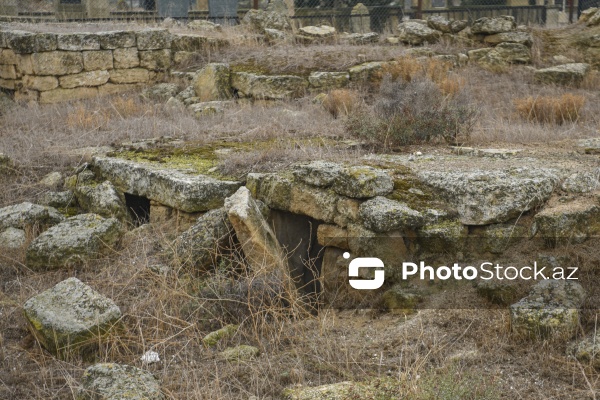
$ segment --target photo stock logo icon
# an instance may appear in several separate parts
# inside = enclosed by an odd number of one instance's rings
[[[348,274],[350,278],[354,278],[359,277],[359,268],[382,268],[374,270],[374,279],[350,279],[349,282],[352,288],[359,290],[372,290],[379,289],[383,284],[385,279],[384,264],[381,259],[372,257],[359,257],[352,260],[349,265]],[[350,259],[350,253],[346,252],[342,255],[346,259]]]

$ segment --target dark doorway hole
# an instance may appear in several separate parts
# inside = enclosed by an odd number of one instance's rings
[[[132,195],[134,194],[125,193],[126,206],[133,221],[135,226],[139,226],[150,222],[150,200],[142,196]]]
[[[288,263],[291,271],[291,275],[300,291],[316,301],[321,291],[321,287],[319,279],[322,265],[324,248],[317,241],[317,228],[322,222],[318,220],[305,216],[277,210],[271,210],[270,217],[270,223],[273,228],[279,242],[286,251],[288,255]]]

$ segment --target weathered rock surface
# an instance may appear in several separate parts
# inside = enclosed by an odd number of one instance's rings
[[[440,191],[443,197],[456,207],[461,222],[466,225],[483,225],[507,221],[543,203],[549,198],[558,182],[558,178],[553,170],[538,168],[512,168],[505,170],[481,171],[433,171],[415,170],[415,174],[426,184]]]
[[[53,354],[62,357],[73,351],[81,351],[85,352],[97,345],[99,337],[111,329],[121,316],[121,311],[116,304],[76,278],[70,278],[30,299],[24,304],[23,309],[31,331],[43,347]]]
[[[339,42],[341,43],[353,45],[362,45],[372,43],[378,43],[380,39],[380,35],[375,32],[369,32],[367,33],[358,33],[346,34],[339,37]]]
[[[139,163],[123,159],[107,157],[95,157],[93,161],[94,167],[101,176],[109,180],[119,189],[124,192],[142,196],[173,208],[187,212],[205,211],[216,208],[221,207],[225,198],[233,193],[241,186],[240,182],[218,180],[204,175],[190,174],[175,170],[169,170],[147,163]]]
[[[362,84],[375,83],[381,81],[381,72],[386,62],[368,62],[354,66],[349,69],[350,81]]]
[[[150,372],[131,366],[112,363],[101,363],[87,368],[82,378],[81,385],[76,398],[78,400],[162,400],[165,396],[161,393],[159,382]]]
[[[428,26],[418,22],[407,21],[402,23],[398,27],[398,38],[403,42],[412,45],[421,45],[425,43],[436,43],[442,35],[442,32],[428,27]]]
[[[543,239],[547,246],[552,247],[559,245],[564,245],[580,243],[584,241],[591,235],[596,235],[600,233],[600,207],[597,202],[590,198],[583,198],[568,202],[552,202],[541,211],[535,215],[532,230],[539,237]]]
[[[362,219],[365,226],[370,230],[377,232],[386,232],[398,229],[416,228],[424,224],[424,219],[421,213],[412,209],[405,204],[379,196],[366,201],[359,206],[359,214]]]
[[[506,32],[490,35],[484,36],[484,42],[491,45],[496,45],[502,43],[517,43],[522,44],[528,47],[531,47],[533,42],[533,36],[528,32],[514,31],[512,32]]]
[[[217,255],[218,248],[225,243],[228,238],[232,227],[228,219],[226,209],[220,208],[208,212],[202,215],[192,227],[179,236],[174,245],[177,257],[186,264],[192,265],[198,268],[206,268],[212,265]]]
[[[478,19],[474,21],[471,27],[471,32],[474,34],[484,34],[488,35],[506,32],[510,32],[516,29],[516,25],[515,18],[511,16],[500,16],[498,17],[492,17],[494,18],[485,17]]]
[[[600,335],[597,334],[593,334],[573,344],[569,348],[569,352],[579,361],[585,365],[590,365],[596,369],[600,369]]]
[[[204,67],[197,73],[193,83],[195,94],[201,102],[229,99],[232,96],[230,82],[230,69],[227,64],[219,63],[210,63]]]
[[[576,173],[572,174],[565,179],[561,185],[561,189],[567,192],[581,194],[586,193],[590,193],[596,191],[600,189],[600,170],[592,172],[586,172]]]
[[[38,205],[27,202],[5,207],[0,209],[0,230],[4,230],[10,227],[20,229],[25,229],[38,228],[43,229],[61,222],[65,220],[64,216],[60,214],[57,210],[51,207]]]
[[[240,187],[236,193],[225,200],[225,207],[230,221],[242,246],[243,251],[247,261],[256,272],[263,271],[269,272],[274,270],[287,271],[287,266],[282,248],[278,242],[275,234],[263,216],[259,207],[256,202],[251,196],[250,191],[245,187]]]
[[[59,268],[72,263],[80,263],[98,257],[105,249],[114,245],[121,236],[121,224],[114,218],[105,219],[95,214],[83,214],[72,217],[49,229],[33,240],[27,250],[26,257],[26,263],[31,269],[54,268]]]
[[[161,83],[142,90],[142,96],[147,99],[164,102],[170,98],[176,96],[179,91],[178,85],[171,83]]]
[[[234,347],[225,349],[222,353],[223,357],[230,362],[234,362],[247,361],[257,357],[260,353],[259,349],[253,346],[247,345],[241,345]]]
[[[230,337],[234,335],[237,331],[239,327],[238,325],[226,325],[220,329],[212,332],[206,335],[202,340],[203,344],[206,346],[211,347],[215,346],[218,342],[222,340]]]
[[[106,218],[113,217],[125,222],[129,217],[124,196],[118,192],[110,181],[104,181],[103,183],[94,186],[80,185],[76,187],[74,192],[79,205],[85,210],[89,212],[94,213]]]
[[[377,196],[384,196],[392,192],[394,186],[393,181],[389,175],[383,170],[367,166],[353,166],[342,169],[333,183],[332,187],[335,192],[341,195],[353,198],[369,198]]]
[[[188,109],[195,117],[200,118],[204,116],[211,115],[219,113],[223,113],[226,108],[233,103],[230,101],[217,101],[199,102],[195,102],[199,98],[194,97],[194,102],[188,106]]]
[[[25,245],[26,241],[26,233],[24,230],[10,227],[0,232],[0,248],[11,249],[18,249]]]
[[[308,79],[311,88],[323,90],[327,90],[341,88],[345,87],[348,85],[350,77],[348,72],[312,72]]]
[[[292,172],[295,178],[296,179],[310,185],[320,187],[328,187],[332,185],[335,180],[342,171],[343,167],[336,163],[324,161],[314,161],[312,162],[295,166]]]
[[[57,192],[52,191],[43,193],[40,198],[39,201],[40,204],[52,207],[58,208],[62,208],[73,207],[77,206],[77,200],[74,194],[70,189],[65,191]]]
[[[231,86],[236,89],[241,97],[250,97],[258,99],[266,99],[279,100],[289,98],[295,98],[303,95],[308,86],[308,81],[302,77],[291,75],[261,75],[244,72],[236,72],[231,75]]]
[[[534,77],[537,82],[562,85],[577,85],[581,83],[586,76],[590,69],[590,65],[585,63],[571,63],[540,69],[534,72]]]
[[[325,38],[333,36],[335,34],[336,30],[334,27],[326,25],[322,25],[320,26],[309,26],[301,27],[299,30],[301,34],[311,37],[321,38]]]
[[[340,400],[349,399],[354,397],[359,398],[366,398],[374,391],[363,384],[347,381],[314,387],[302,387],[284,390],[283,395],[286,400]]]
[[[256,31],[260,33],[264,33],[265,28],[281,30],[281,31],[290,30],[291,26],[288,17],[280,13],[272,11],[254,10],[249,10],[247,14],[242,18],[242,23],[251,26]]]
[[[568,339],[576,332],[579,326],[579,309],[582,305],[586,295],[580,284],[571,281],[547,279],[537,283],[532,289],[529,295],[518,302],[510,306],[511,331],[518,336],[533,338],[553,338]]]

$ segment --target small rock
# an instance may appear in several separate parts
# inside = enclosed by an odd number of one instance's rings
[[[216,331],[210,333],[205,336],[202,340],[203,344],[208,347],[214,347],[217,343],[223,339],[228,338],[234,335],[237,331],[239,327],[238,325],[227,325],[222,328]]]
[[[326,25],[319,26],[309,26],[301,27],[299,30],[301,33],[310,37],[325,38],[333,36],[336,32],[336,29],[334,27]]]
[[[585,63],[572,63],[570,64],[566,64],[540,69],[534,72],[534,78],[537,82],[542,83],[564,85],[578,85],[584,80],[590,69],[590,65]]]
[[[260,354],[260,350],[254,346],[246,345],[240,345],[235,347],[225,349],[222,353],[223,357],[228,361],[232,362],[247,361],[252,359],[256,357]]]
[[[21,229],[29,229],[38,228],[42,229],[59,223],[65,220],[64,216],[60,214],[57,210],[52,207],[38,205],[27,202],[2,208],[0,208],[0,231],[11,227]]]
[[[57,188],[61,183],[63,178],[62,174],[59,172],[52,172],[48,174],[39,182],[40,185],[48,188],[53,189]]]
[[[98,334],[102,335],[109,331],[121,316],[121,311],[116,304],[76,278],[70,278],[59,283],[53,287],[30,299],[23,306],[25,316],[29,323],[29,328],[43,347],[53,354],[62,357],[76,350],[85,353],[92,351],[98,345]]]
[[[56,192],[50,191],[42,194],[39,202],[43,205],[58,208],[77,207],[77,200],[73,192],[69,190],[66,191]]]
[[[176,84],[168,83],[161,83],[148,88],[143,90],[141,95],[145,98],[156,101],[165,102],[170,98],[177,95],[179,93],[179,89]]]
[[[122,221],[130,220],[124,197],[120,192],[118,192],[111,182],[107,180],[101,184],[96,186],[78,185],[74,192],[80,206],[88,212],[95,213],[103,217],[108,218],[114,217]]]
[[[160,362],[160,357],[158,353],[154,351],[148,351],[144,353],[140,359],[142,362],[148,364]]]
[[[505,32],[510,32],[516,30],[516,24],[514,16],[500,16],[491,18],[487,17],[480,18],[473,22],[471,29],[472,34],[495,34]]]
[[[161,391],[159,383],[151,373],[135,367],[131,366],[112,363],[101,363],[87,368],[81,380],[81,386],[77,394],[76,400],[150,400],[163,400],[164,396]]]
[[[587,337],[578,342],[572,344],[567,351],[585,365],[590,365],[596,369],[600,369],[600,334],[596,334]]]
[[[24,246],[26,242],[26,231],[19,229],[10,227],[0,233],[0,248],[11,249],[18,249]]]
[[[405,204],[379,196],[368,200],[361,204],[359,208],[359,215],[363,220],[366,228],[375,232],[386,232],[398,229],[416,228],[424,224],[424,218],[419,212],[412,209]]]
[[[335,192],[341,195],[353,198],[370,198],[378,196],[384,196],[392,192],[394,187],[393,181],[389,175],[383,170],[374,168],[369,166],[355,166],[342,169],[333,183],[332,187]]]

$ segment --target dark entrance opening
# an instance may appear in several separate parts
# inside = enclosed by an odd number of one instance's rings
[[[150,200],[147,198],[127,193],[125,193],[126,206],[133,221],[135,226],[139,226],[150,222]]]
[[[322,222],[306,216],[275,210],[271,210],[269,221],[274,230],[278,241],[287,253],[291,276],[294,280],[298,289],[304,294],[308,295],[316,301],[321,291],[321,286],[319,280],[323,258],[324,248],[317,242],[317,228]]]

